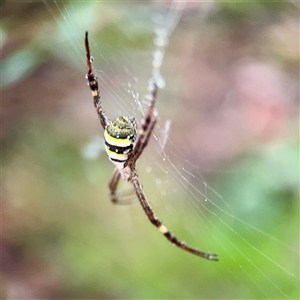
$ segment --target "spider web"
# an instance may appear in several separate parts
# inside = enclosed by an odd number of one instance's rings
[[[83,82],[86,69],[85,54],[83,40],[85,30],[89,30],[91,53],[94,59],[93,66],[98,77],[103,107],[107,115],[112,118],[122,115],[134,115],[140,121],[145,114],[149,103],[147,95],[149,91],[149,84],[154,77],[159,85],[157,109],[158,123],[149,146],[143,154],[137,166],[146,194],[159,218],[163,220],[165,225],[173,232],[172,225],[183,229],[178,235],[179,240],[184,238],[189,246],[197,246],[200,250],[218,253],[221,262],[216,263],[203,261],[176,251],[171,247],[177,259],[182,259],[182,264],[188,263],[193,273],[186,272],[189,276],[198,277],[204,286],[220,286],[222,290],[211,292],[204,292],[204,288],[199,290],[199,298],[203,297],[236,299],[247,298],[276,299],[292,299],[299,292],[297,268],[295,266],[299,251],[283,237],[296,230],[295,225],[285,226],[281,232],[274,232],[271,227],[276,224],[276,219],[272,220],[267,227],[261,227],[254,214],[251,219],[243,217],[242,208],[247,208],[242,198],[232,199],[218,192],[212,185],[218,186],[214,178],[230,175],[235,172],[220,166],[214,167],[205,163],[206,157],[190,156],[192,147],[186,140],[187,132],[173,132],[181,126],[187,128],[197,123],[181,124],[181,122],[188,122],[188,118],[180,118],[185,112],[177,112],[185,108],[180,90],[183,85],[181,81],[185,74],[173,74],[174,54],[175,45],[189,43],[188,36],[186,41],[180,40],[196,13],[199,21],[204,23],[210,11],[214,8],[212,3],[200,4],[197,9],[188,10],[184,2],[140,4],[134,26],[126,19],[135,17],[130,7],[134,3],[90,3],[79,12],[76,2],[43,1],[44,5],[61,33],[61,44],[67,44],[69,49],[68,53],[62,53],[58,47],[59,56],[73,64],[77,64],[83,75]],[[100,164],[97,159],[105,157],[102,134],[92,134],[82,150],[82,155],[86,161],[94,160],[94,165]],[[115,41],[106,36],[100,38],[95,30],[102,21],[104,25],[119,14],[125,20],[108,29],[120,34],[120,46],[117,37]],[[136,228],[129,219],[133,210],[135,215],[141,209],[137,206],[132,208],[116,208],[117,212],[127,221],[131,231]],[[137,36],[144,44],[139,46],[133,39]],[[91,100],[85,103],[94,114]],[[162,252],[171,245],[164,243],[160,248]],[[97,132],[100,125],[91,120],[96,129],[92,132]],[[162,239],[158,232],[150,238]],[[287,259],[278,261],[279,255],[284,255]],[[229,290],[224,290],[227,282]],[[146,221],[144,231],[148,229]],[[190,297],[183,293],[181,297]],[[95,120],[97,115],[91,114]],[[129,217],[124,216],[128,211]]]

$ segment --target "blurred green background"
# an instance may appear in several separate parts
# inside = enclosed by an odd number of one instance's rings
[[[100,84],[103,107],[109,116],[114,117],[124,114],[135,114],[140,119],[141,115],[134,97],[138,93],[141,100],[150,77],[153,46],[153,15],[167,16],[171,2],[37,1],[16,2],[8,1],[1,4],[2,191],[1,195],[2,225],[2,299],[276,299],[299,299],[299,19],[299,6],[293,1],[187,2],[181,18],[170,39],[162,69],[166,87],[159,91],[158,106],[159,122],[153,139],[138,163],[138,171],[147,196],[157,215],[178,238],[199,249],[218,253],[221,262],[209,262],[172,247],[148,221],[139,205],[114,207],[109,201],[107,184],[114,168],[103,151],[102,132],[84,76],[86,72],[84,42],[84,32],[89,29],[91,49]],[[166,136],[170,137],[163,149],[160,143]],[[168,135],[164,134],[170,121],[171,126]]]

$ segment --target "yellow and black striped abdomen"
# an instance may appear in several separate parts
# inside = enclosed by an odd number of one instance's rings
[[[132,152],[136,138],[137,134],[137,128],[135,120],[133,117],[127,117],[123,116],[111,121],[105,129],[104,133],[105,145],[106,151],[110,159],[118,168],[122,169],[125,163],[128,158],[128,155]]]

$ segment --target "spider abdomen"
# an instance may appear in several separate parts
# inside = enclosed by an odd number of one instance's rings
[[[137,134],[137,128],[135,120],[133,117],[127,117],[123,116],[117,118],[109,123],[105,129],[104,133],[105,145],[106,151],[108,155],[110,160],[120,169],[124,168],[124,164],[128,158],[129,154],[132,152],[136,138]]]

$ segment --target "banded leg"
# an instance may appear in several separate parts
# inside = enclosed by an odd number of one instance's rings
[[[101,106],[100,95],[100,91],[98,87],[98,78],[93,74],[92,67],[92,62],[90,52],[88,37],[88,33],[86,30],[85,39],[85,44],[86,52],[87,64],[88,72],[86,76],[88,80],[88,84],[90,88],[93,98],[94,105],[95,107],[100,120],[102,126],[104,130],[110,121],[108,117],[107,118]]]
[[[135,164],[141,154],[147,145],[157,121],[155,116],[153,120],[154,112],[154,107],[156,102],[157,92],[157,86],[154,82],[154,87],[153,87],[151,103],[146,116],[142,124],[142,128],[140,130],[133,152],[128,160],[125,165],[126,166],[128,165],[132,171],[135,167]]]
[[[129,158],[125,165],[128,165],[131,169],[132,171],[135,167],[135,164],[138,159],[147,145],[150,138],[153,130],[156,124],[157,120],[156,119],[151,123],[150,127],[145,135],[144,140],[140,143],[139,148],[135,147],[133,152],[131,156]]]
[[[149,203],[146,198],[141,185],[139,182],[137,173],[133,170],[133,174],[130,180],[135,188],[136,194],[148,218],[152,224],[158,228],[158,229],[170,242],[183,250],[206,259],[214,261],[218,261],[218,256],[215,254],[200,251],[192,248],[188,246],[183,242],[178,240],[162,223],[155,215]]]
[[[113,204],[124,205],[130,205],[137,201],[132,201],[133,195],[134,197],[133,192],[132,190],[128,191],[124,191],[118,192],[117,189],[118,184],[121,177],[121,176],[120,172],[118,168],[115,168],[111,179],[109,183],[110,199]]]

